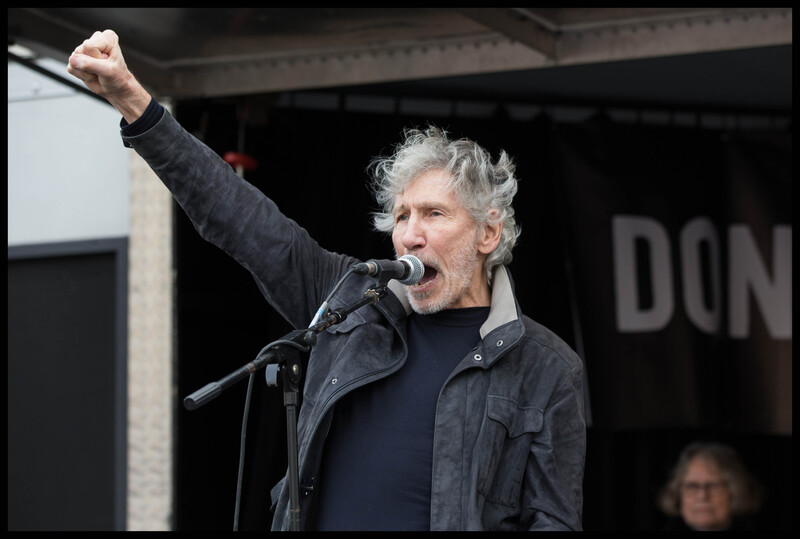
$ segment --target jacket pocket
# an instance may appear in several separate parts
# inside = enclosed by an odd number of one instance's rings
[[[533,438],[543,427],[543,412],[539,407],[525,406],[505,397],[489,395],[487,399],[487,410],[480,444],[481,453],[478,457],[479,466],[477,487],[479,492],[485,496],[488,501],[511,507],[518,507],[520,499],[522,482]]]

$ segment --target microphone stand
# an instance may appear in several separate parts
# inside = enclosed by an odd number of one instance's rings
[[[327,328],[343,322],[350,313],[366,305],[374,304],[387,295],[388,289],[384,284],[374,288],[368,289],[360,300],[342,309],[332,311],[319,322],[306,329],[294,330],[265,347],[254,360],[250,362],[217,381],[210,383],[186,397],[183,402],[186,409],[194,410],[219,396],[223,391],[261,368],[269,366],[266,376],[268,386],[278,386],[278,371],[283,388],[287,424],[287,440],[288,474],[290,502],[290,531],[300,531],[299,481],[297,435],[297,409],[299,402],[299,390],[303,375],[303,371],[299,351],[310,352],[311,347],[316,344],[316,335]]]

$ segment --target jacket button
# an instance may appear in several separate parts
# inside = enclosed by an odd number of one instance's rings
[[[313,492],[315,483],[315,477],[311,477],[310,480],[303,481],[302,483],[303,491],[303,495],[306,496],[310,495]]]
[[[332,379],[331,380],[331,384],[334,385],[337,383],[338,379],[339,378],[334,378]]]
[[[497,347],[501,347],[503,344],[503,340],[498,340],[496,344]]]
[[[473,357],[474,360],[476,361],[480,361],[482,360],[482,356],[479,354],[475,354]]]

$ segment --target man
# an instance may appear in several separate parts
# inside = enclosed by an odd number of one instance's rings
[[[375,216],[376,229],[390,232],[397,256],[415,255],[426,267],[420,283],[406,286],[393,279],[387,284],[391,292],[377,304],[353,312],[341,323],[322,331],[310,355],[298,424],[298,452],[302,529],[319,530],[581,530],[585,430],[581,359],[553,333],[520,313],[507,268],[518,233],[511,204],[516,188],[513,163],[504,153],[495,164],[484,150],[469,140],[450,141],[440,129],[410,130],[393,156],[373,161],[376,197],[384,210]],[[115,32],[97,32],[74,50],[67,69],[115,106],[123,116],[122,139],[142,156],[165,183],[202,236],[230,254],[253,275],[266,300],[296,328],[306,327],[335,284],[359,260],[324,250],[299,225],[283,216],[273,202],[235,174],[229,165],[187,132],[143,89],[125,65]],[[332,294],[330,305],[349,305],[373,284],[371,277],[352,275]],[[285,477],[273,490],[273,529],[289,528],[289,489]]]

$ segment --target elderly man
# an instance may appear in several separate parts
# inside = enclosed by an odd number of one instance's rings
[[[309,358],[298,424],[298,456],[301,527],[308,530],[581,530],[585,429],[581,360],[559,337],[521,313],[507,266],[519,233],[511,203],[517,188],[513,162],[504,152],[495,164],[486,151],[467,139],[451,141],[443,130],[408,130],[392,156],[373,160],[374,191],[383,210],[375,215],[375,228],[390,233],[397,256],[412,255],[424,264],[424,274],[411,285],[390,280],[385,298],[321,332]],[[251,272],[267,301],[296,328],[306,328],[321,304],[349,304],[372,284],[371,276],[354,274],[342,279],[359,260],[324,250],[298,224],[282,215],[272,200],[237,176],[226,162],[184,130],[136,80],[126,67],[115,32],[98,32],[77,47],[69,60],[68,71],[115,106],[123,116],[122,139],[143,157],[164,182],[204,238],[224,250]],[[273,488],[273,530],[290,528],[289,481],[285,478]]]

